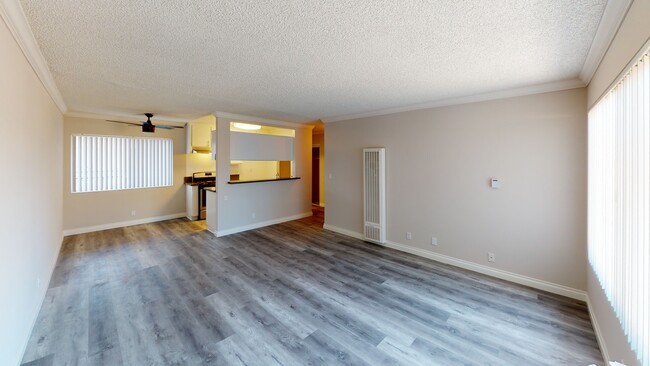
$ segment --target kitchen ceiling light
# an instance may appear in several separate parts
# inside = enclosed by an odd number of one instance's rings
[[[261,129],[261,125],[242,123],[236,122],[233,124],[235,128],[246,130],[257,130]]]

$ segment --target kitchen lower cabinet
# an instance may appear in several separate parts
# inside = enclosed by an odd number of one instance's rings
[[[206,223],[208,227],[208,230],[216,235],[217,229],[217,195],[215,191],[206,190]]]
[[[186,187],[186,217],[190,220],[197,220],[199,215],[198,198],[198,191],[199,187],[195,185],[193,186],[188,184]]]

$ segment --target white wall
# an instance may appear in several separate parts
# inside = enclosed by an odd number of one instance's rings
[[[184,129],[165,130],[157,128],[155,134],[145,134],[137,127],[94,119],[66,117],[64,122],[63,147],[63,176],[64,180],[63,193],[63,222],[65,233],[73,233],[112,227],[123,226],[129,223],[144,222],[161,218],[175,216],[181,217],[185,215],[185,188],[183,178],[186,171],[185,136]],[[172,138],[174,147],[174,167],[173,186],[167,187],[99,192],[79,193],[71,193],[71,169],[70,162],[71,135],[76,133],[105,135],[159,137]],[[136,210],[136,216],[131,216],[131,210]]]
[[[427,252],[432,252],[579,290],[586,290],[586,177],[587,167],[586,92],[585,88],[572,90],[402,113],[326,124],[326,174],[333,174],[326,181],[326,225],[361,234],[363,229],[362,186],[362,147],[385,147],[387,166],[387,233],[389,241]],[[499,178],[504,186],[498,190],[489,189],[489,179],[493,177]],[[487,263],[487,251],[496,253],[496,263]],[[430,245],[432,235],[437,237],[439,246]],[[405,240],[406,231],[412,232],[413,240]]]
[[[590,107],[597,101],[615,80],[632,58],[650,37],[650,0],[635,0],[631,6],[617,34],[588,87],[588,98]],[[601,338],[601,347],[610,360],[622,361],[625,365],[632,366],[639,364],[623,332],[622,328],[597,279],[593,270],[590,265],[587,271],[588,277],[588,293],[592,318],[599,326]]]
[[[217,214],[218,220],[217,227],[218,235],[222,235],[289,219],[298,217],[311,215],[310,193],[311,187],[311,127],[302,127],[296,128],[295,141],[295,175],[302,179],[294,180],[236,184],[228,184],[230,172],[230,125],[231,119],[217,116],[217,134],[218,138],[217,147]],[[239,122],[261,123],[258,121],[248,121],[240,119],[235,120]]]
[[[0,170],[3,174],[0,184],[0,221],[2,225],[0,238],[0,365],[15,365],[19,364],[45,294],[58,254],[62,239],[62,116],[25,58],[4,22],[0,20],[0,150]]]

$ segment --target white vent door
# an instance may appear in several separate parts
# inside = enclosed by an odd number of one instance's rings
[[[382,244],[386,242],[386,224],[385,193],[385,148],[364,148],[363,153],[364,200],[364,236],[365,240]]]

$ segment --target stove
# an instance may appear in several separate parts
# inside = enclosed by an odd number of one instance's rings
[[[196,172],[192,174],[192,184],[199,185],[214,186],[216,182],[216,172],[214,171],[205,171],[203,172]]]
[[[204,188],[216,186],[216,171],[206,171],[204,172],[196,172],[192,174],[192,185],[196,185],[198,187],[197,191],[198,209],[198,220],[202,220],[206,218],[206,193]]]

